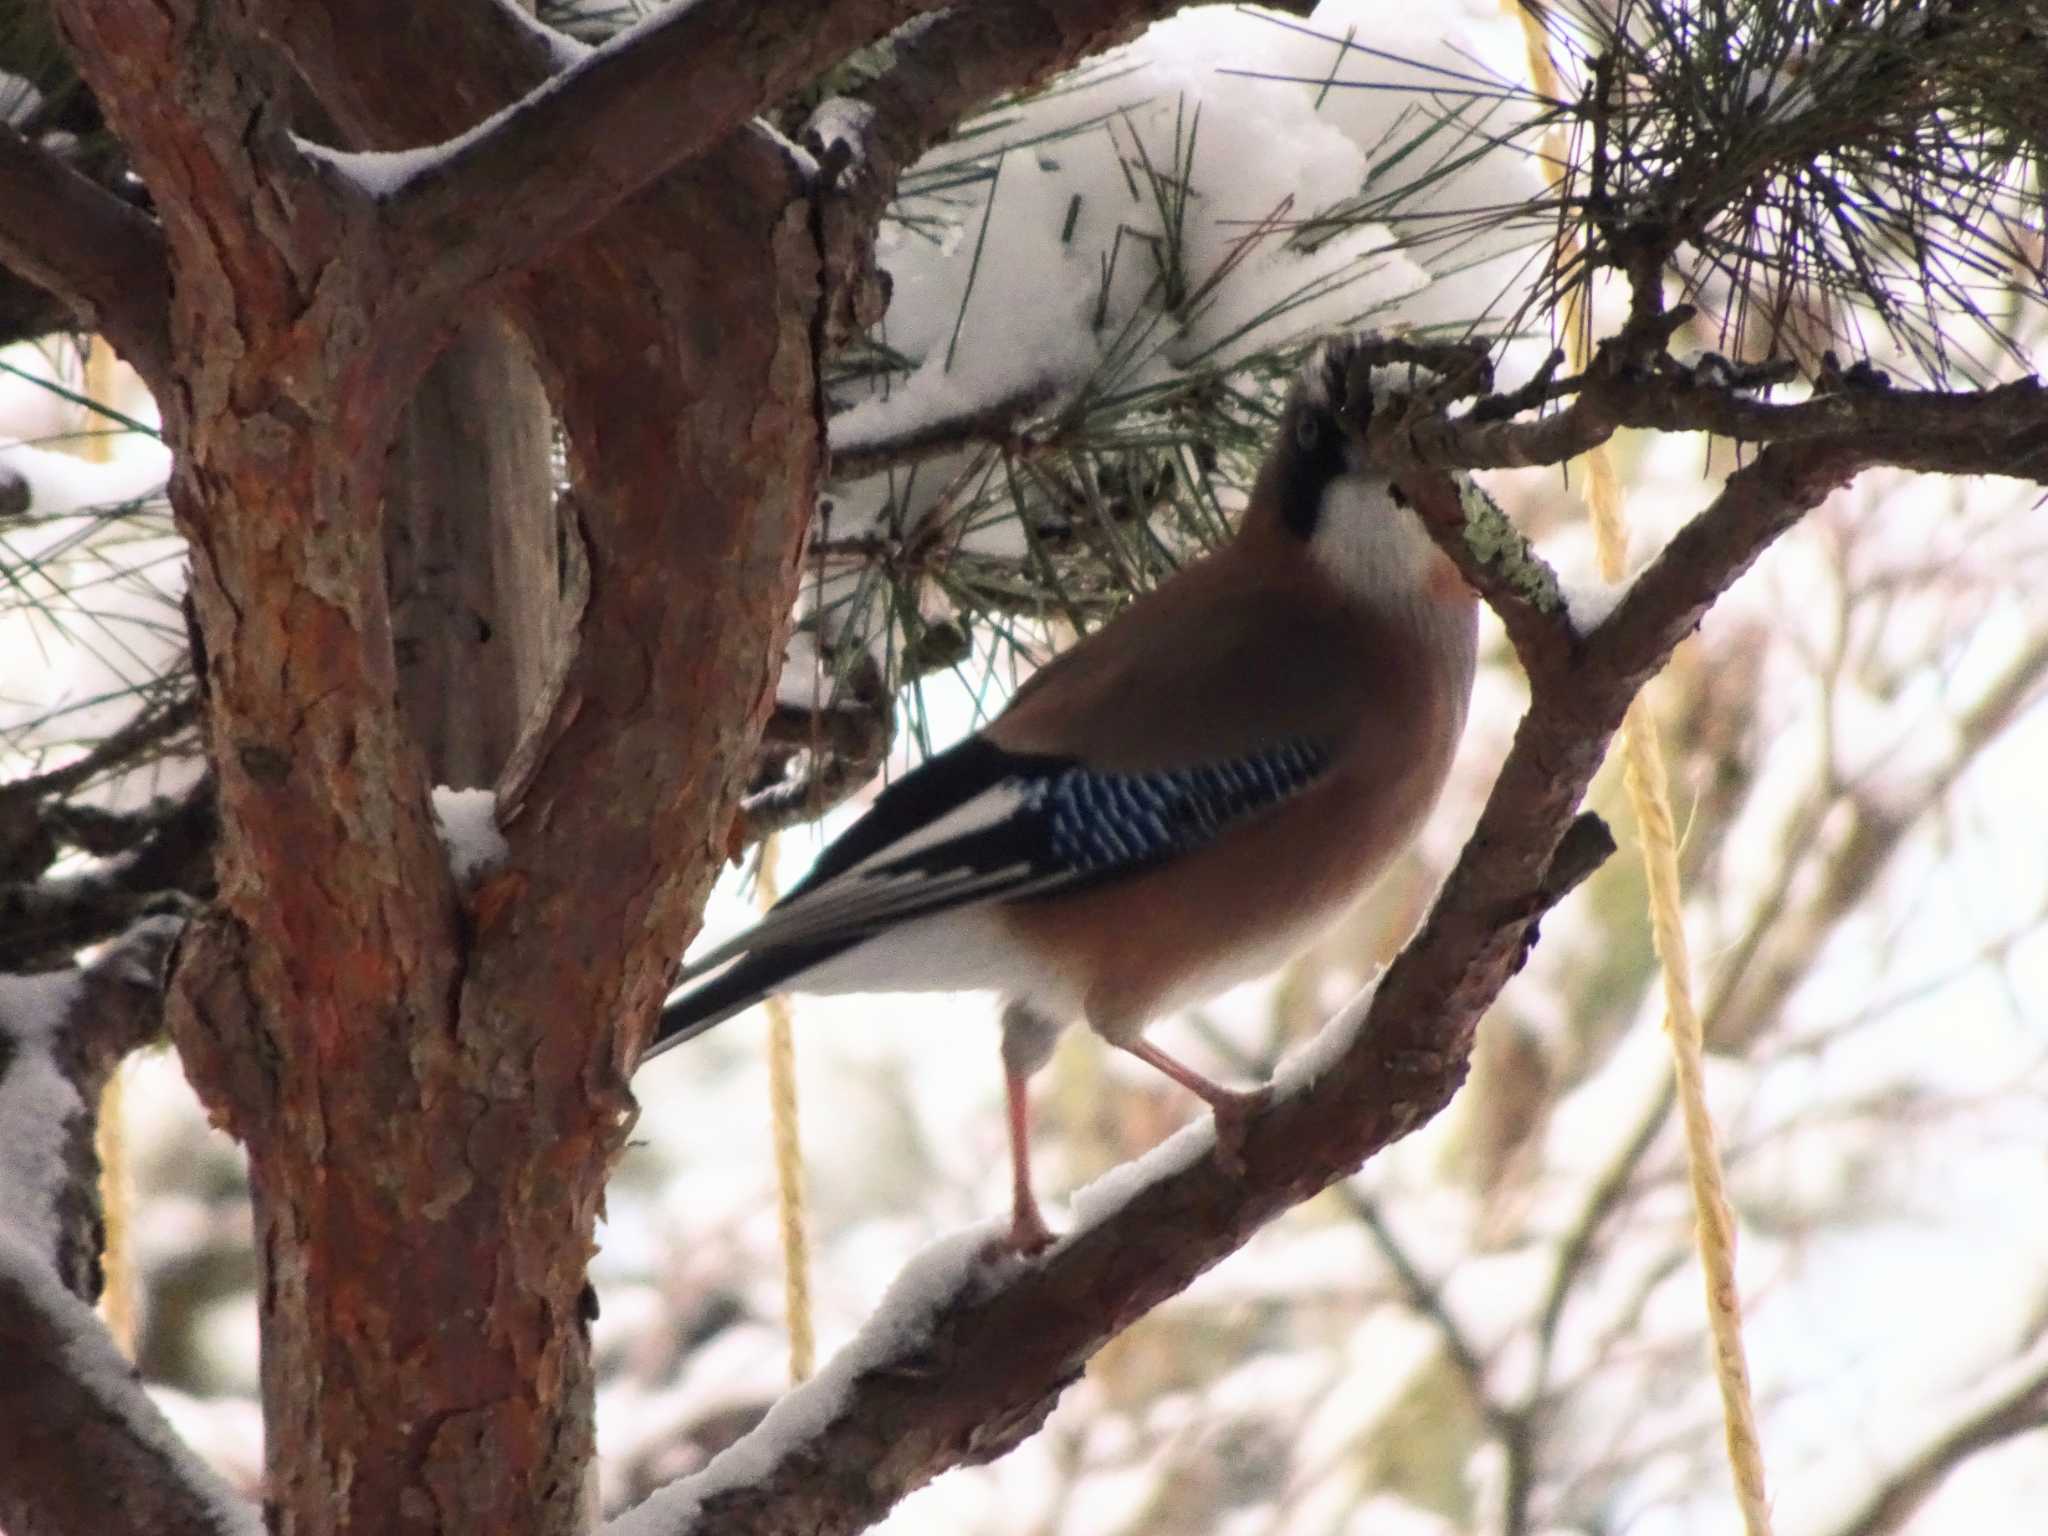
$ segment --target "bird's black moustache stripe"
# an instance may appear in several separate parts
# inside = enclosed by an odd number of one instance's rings
[[[1320,346],[1303,367],[1281,422],[1281,440],[1274,446],[1279,470],[1276,487],[1282,524],[1305,542],[1315,536],[1322,517],[1329,485],[1350,470],[1347,400],[1351,367],[1357,348],[1348,341],[1332,341]]]

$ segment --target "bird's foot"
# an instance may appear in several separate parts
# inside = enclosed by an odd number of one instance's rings
[[[1058,1237],[1041,1218],[1035,1205],[1027,1211],[1021,1210],[1015,1213],[1011,1226],[1005,1233],[990,1239],[981,1251],[981,1262],[992,1263],[1011,1258],[1032,1258],[1052,1245]]]
[[[1269,1084],[1243,1091],[1224,1087],[1170,1056],[1142,1038],[1117,1042],[1123,1049],[1154,1067],[1209,1104],[1214,1114],[1217,1162],[1227,1171],[1240,1175],[1244,1170],[1243,1148],[1249,1120],[1269,1104],[1273,1095]]]
[[[1234,1175],[1242,1175],[1245,1170],[1244,1147],[1251,1119],[1264,1110],[1272,1101],[1272,1090],[1268,1085],[1248,1090],[1222,1092],[1209,1099],[1214,1115],[1216,1144],[1215,1157],[1220,1166]]]

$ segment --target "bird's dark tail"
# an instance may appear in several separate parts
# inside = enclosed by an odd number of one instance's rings
[[[694,983],[682,986],[665,1001],[655,1032],[640,1060],[644,1061],[676,1045],[701,1035],[716,1025],[744,1011],[775,991],[783,990],[803,972],[853,947],[849,942],[777,948],[758,954],[743,954]]]

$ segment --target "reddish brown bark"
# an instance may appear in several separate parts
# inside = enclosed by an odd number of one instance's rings
[[[817,290],[787,166],[677,199],[693,239],[595,242],[522,296],[522,312],[569,335],[541,356],[573,437],[592,599],[510,826],[514,852],[485,901],[455,889],[429,811],[424,757],[399,710],[379,530],[381,475],[392,423],[436,337],[384,323],[406,286],[348,186],[297,160],[263,84],[263,48],[234,10],[75,4],[64,15],[110,117],[163,207],[173,293],[166,433],[179,452],[173,503],[191,544],[223,827],[220,912],[190,943],[180,1006],[173,1011],[188,1070],[249,1150],[264,1264],[261,1310],[270,1499],[281,1530],[578,1530],[591,1450],[588,1342],[579,1318],[595,1213],[625,1123],[619,1024],[644,1017],[712,872],[763,704],[822,454],[805,303]]]
[[[94,89],[160,208],[171,299],[162,398],[206,655],[206,716],[222,811],[221,908],[190,936],[172,1020],[191,1076],[249,1151],[258,1219],[269,1495],[281,1530],[576,1530],[591,1447],[589,1357],[580,1312],[595,1215],[628,1112],[623,1070],[719,864],[768,698],[824,454],[816,366],[826,335],[818,189],[800,160],[742,120],[762,102],[915,6],[894,0],[840,6],[796,48],[767,46],[749,7],[704,39],[709,6],[581,92],[563,92],[393,202],[380,203],[286,134],[281,39],[348,144],[386,149],[450,138],[535,87],[558,61],[497,9],[66,0],[59,12]],[[461,298],[482,281],[527,335],[570,444],[574,637],[500,790],[511,857],[477,892],[456,889],[431,822],[428,758],[401,707],[380,528],[383,465],[395,421]],[[565,248],[550,250],[686,151],[699,157]],[[672,70],[712,71],[716,96],[674,113]],[[538,178],[528,147],[601,146]],[[1143,9],[1101,6],[1090,37]]]

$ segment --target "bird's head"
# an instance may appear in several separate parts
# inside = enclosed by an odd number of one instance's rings
[[[1291,388],[1273,444],[1255,482],[1245,520],[1247,536],[1278,540],[1305,554],[1346,596],[1365,603],[1407,602],[1439,588],[1446,562],[1429,538],[1418,516],[1393,487],[1387,475],[1368,464],[1363,436],[1373,410],[1367,371],[1358,365],[1359,340],[1343,336],[1324,342],[1311,354]]]

